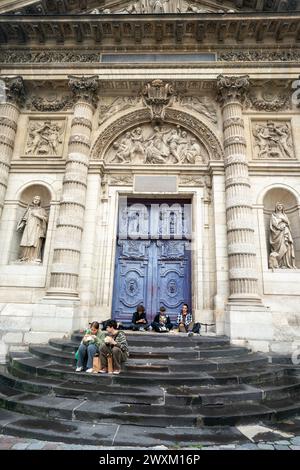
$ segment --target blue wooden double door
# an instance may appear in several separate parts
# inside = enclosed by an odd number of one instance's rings
[[[162,305],[165,307],[172,320],[176,320],[179,311],[184,303],[191,305],[191,206],[190,201],[184,200],[145,201],[124,199],[120,201],[119,208],[113,299],[113,318],[122,322],[129,322],[137,306],[141,304],[145,307],[148,321],[152,321]]]

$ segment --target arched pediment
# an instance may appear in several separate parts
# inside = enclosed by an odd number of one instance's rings
[[[150,122],[148,110],[142,108],[123,115],[105,127],[101,128],[92,146],[91,159],[103,160],[107,163],[128,164],[199,164],[223,159],[223,153],[221,145],[215,134],[211,131],[207,125],[192,115],[177,109],[168,108],[165,112],[165,120],[163,124],[158,126]]]

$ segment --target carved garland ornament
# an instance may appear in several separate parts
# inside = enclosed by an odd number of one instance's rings
[[[204,124],[193,116],[190,115],[184,112],[169,108],[165,113],[165,122],[174,124],[176,126],[180,126],[183,131],[190,131],[196,139],[201,142],[207,151],[209,160],[223,160],[223,152],[220,143],[210,129]],[[149,123],[149,115],[147,109],[141,109],[130,113],[120,118],[106,128],[100,135],[92,147],[91,152],[91,159],[102,159],[108,148],[109,144],[118,139],[123,131],[124,133],[127,129],[131,129],[135,126],[140,126],[145,123]]]

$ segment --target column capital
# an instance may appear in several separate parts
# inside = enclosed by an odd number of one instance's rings
[[[249,75],[235,76],[229,76],[219,75],[217,78],[217,99],[223,106],[229,103],[238,101],[242,104],[245,98],[250,86]]]
[[[24,82],[22,76],[16,76],[14,77],[4,77],[5,91],[4,102],[14,104],[21,108],[25,102],[26,96],[26,92]]]
[[[96,109],[98,98],[97,94],[99,85],[99,79],[97,75],[93,76],[69,76],[69,81],[68,85],[74,96],[77,101],[82,100],[90,104]]]

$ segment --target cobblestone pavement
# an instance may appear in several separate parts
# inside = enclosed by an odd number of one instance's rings
[[[132,450],[132,448],[126,447],[106,447],[86,445],[75,445],[56,442],[50,442],[3,435],[0,435],[0,450]],[[239,445],[240,444],[231,444],[216,446],[202,446],[200,445],[195,447],[191,446],[188,447],[174,448],[178,451],[185,449],[194,450],[300,450],[300,436],[297,436],[290,439],[282,439],[277,441],[269,442],[248,443]],[[169,450],[173,447],[159,446],[149,447],[146,449],[165,450]]]

